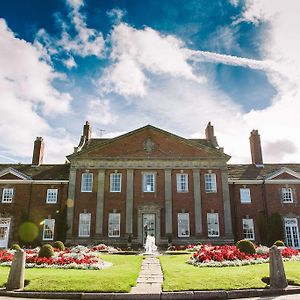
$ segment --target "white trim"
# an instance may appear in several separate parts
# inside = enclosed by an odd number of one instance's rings
[[[55,219],[51,218],[52,219],[46,219],[44,220],[43,231],[43,235],[42,237],[44,241],[49,241],[54,240],[55,226]],[[48,221],[52,221],[50,222],[51,228],[47,223],[47,225],[51,231],[52,233],[52,237],[50,238],[45,237],[46,230],[45,232],[46,222]]]
[[[23,180],[31,180],[31,177],[30,177],[23,173],[11,167],[9,167],[1,171],[0,172],[0,177],[1,177],[5,175],[10,173],[11,174],[18,177],[19,178]]]
[[[156,172],[142,172],[142,192],[145,193],[155,193],[156,191]],[[145,177],[148,175],[153,175],[153,190],[149,191],[148,191],[146,186]]]
[[[122,189],[122,174],[121,172],[113,173],[115,172],[111,173],[110,174],[110,192],[113,193],[121,193]],[[117,175],[120,177],[120,181],[119,190],[112,190],[113,185],[112,184],[113,180],[113,176],[114,176]]]
[[[80,213],[79,216],[78,234],[78,237],[90,237],[91,221],[91,213]],[[88,225],[88,234],[82,234],[82,226],[84,225]],[[84,219],[83,215],[84,216],[86,216],[88,221],[88,223],[83,223],[83,221],[87,221],[82,219]]]
[[[180,238],[190,237],[190,220],[189,213],[177,213],[177,224],[178,232],[177,236]],[[184,221],[183,220],[188,222],[187,223],[188,234],[182,234],[180,231],[180,221]],[[184,218],[180,220],[180,217],[186,217],[186,220]]]
[[[115,237],[120,237],[120,228],[121,218],[121,214],[119,213],[109,213],[108,216],[108,237],[117,238]],[[114,216],[118,216],[118,230],[119,234],[117,235],[115,235],[111,234],[110,227],[110,225],[112,221],[109,219]]]
[[[1,177],[0,179],[0,184],[68,184],[69,182],[69,180],[17,180],[13,180],[9,179],[1,180]]]
[[[230,184],[246,184],[244,185],[251,184],[261,184],[265,181],[263,180],[248,180],[230,179],[229,177],[228,182]]]
[[[58,189],[56,188],[49,188],[51,189],[47,189],[46,202],[48,204],[56,204],[58,199]],[[55,200],[53,201],[49,201],[49,195],[51,194],[55,195]],[[55,193],[52,192],[55,191]]]
[[[282,167],[281,169],[275,172],[271,173],[267,176],[266,175],[266,180],[270,180],[284,173],[288,173],[290,175],[299,179],[300,181],[300,174],[286,167]]]
[[[219,237],[220,235],[220,228],[219,217],[219,213],[207,213],[207,231],[208,229],[207,236],[210,237]],[[218,233],[216,234],[210,234],[209,227],[209,215],[214,215],[216,217],[215,220],[216,221],[215,225],[217,225],[217,227]]]

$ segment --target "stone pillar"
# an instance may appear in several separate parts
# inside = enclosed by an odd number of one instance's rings
[[[287,287],[288,286],[285,272],[282,258],[280,250],[275,245],[270,248],[269,253],[270,261],[269,261],[270,281],[270,287],[272,288],[283,289]]]
[[[68,193],[67,206],[67,219],[68,229],[67,234],[68,238],[71,238],[72,236],[73,230],[73,226],[74,206],[75,202],[76,174],[76,170],[75,168],[71,166],[70,170],[69,179]]]
[[[202,234],[202,212],[201,197],[200,178],[200,171],[198,170],[193,170],[193,177],[194,195],[194,199],[195,219],[195,235],[198,236]]]
[[[105,170],[99,170],[98,173],[98,184],[97,195],[96,214],[96,228],[95,232],[97,236],[103,236],[103,219],[104,199],[104,192],[105,174]]]
[[[224,170],[221,171],[221,175],[222,189],[223,199],[224,217],[225,233],[226,237],[231,238],[233,238],[232,227],[231,211],[230,198],[229,190],[228,175],[228,171],[224,169]]]
[[[133,170],[127,170],[127,176],[126,195],[126,234],[128,234],[128,235],[133,233]]]
[[[172,228],[172,187],[171,170],[169,169],[167,170],[165,170],[165,230],[166,235],[171,234],[173,233]]]
[[[6,286],[6,290],[10,291],[13,290],[22,290],[24,287],[25,264],[26,257],[26,253],[23,250],[19,250],[15,252],[10,270],[7,283]]]

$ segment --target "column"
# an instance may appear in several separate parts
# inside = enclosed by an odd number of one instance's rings
[[[231,238],[233,237],[232,228],[231,210],[230,201],[229,189],[228,176],[228,171],[224,169],[224,170],[221,171],[222,189],[223,197],[224,217],[225,230],[225,234],[226,236]]]
[[[126,234],[132,234],[133,230],[133,170],[127,170],[127,176],[126,195]]]
[[[69,179],[68,193],[67,206],[67,219],[68,229],[67,234],[68,238],[71,238],[72,237],[73,229],[73,221],[74,211],[75,197],[75,193],[76,173],[76,169],[73,167],[70,168]]]
[[[193,175],[194,195],[194,199],[195,219],[195,235],[198,236],[202,234],[202,211],[201,198],[200,179],[200,171],[198,170],[193,170]]]
[[[165,170],[165,227],[166,235],[171,234],[172,234],[172,185],[171,174],[171,170]]]
[[[95,232],[97,236],[103,236],[103,218],[104,198],[104,190],[105,174],[105,170],[99,170],[98,173],[98,184],[97,195],[96,214],[96,228]]]

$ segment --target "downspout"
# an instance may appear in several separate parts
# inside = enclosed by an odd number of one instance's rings
[[[263,202],[263,207],[265,216],[268,217],[268,207],[267,203],[266,190],[265,178],[263,178],[262,194]]]

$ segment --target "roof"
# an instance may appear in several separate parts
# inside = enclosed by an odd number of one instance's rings
[[[263,167],[257,167],[256,165],[252,164],[228,164],[229,178],[231,180],[260,180],[264,179],[269,175],[278,171],[283,168],[287,168],[295,172],[300,173],[300,164],[264,164]]]
[[[70,164],[45,164],[38,166],[33,166],[30,164],[0,164],[0,171],[8,168],[12,168],[30,177],[34,180],[69,180],[69,172]]]

